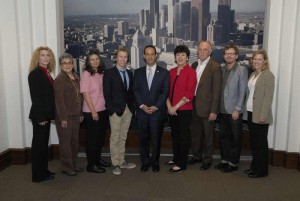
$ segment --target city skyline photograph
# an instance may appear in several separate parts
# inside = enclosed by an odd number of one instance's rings
[[[111,1],[103,0],[64,0],[64,16],[81,15],[100,15],[123,14],[137,14],[139,10],[149,8],[150,2],[149,0],[109,0]],[[265,8],[265,0],[232,0],[231,3],[232,9],[238,12],[263,12]],[[210,12],[217,12],[218,0],[210,0]],[[160,6],[168,4],[168,0],[160,0],[159,2]],[[184,0],[180,0],[179,2],[184,2]]]
[[[231,43],[238,45],[240,49],[239,60],[247,65],[252,52],[262,47],[263,41],[264,19],[264,12],[265,0],[255,0],[250,3],[246,0],[192,0],[188,1],[176,0],[125,0],[120,2],[115,0],[106,1],[102,0],[88,0],[83,2],[83,0],[64,0],[65,21],[64,26],[65,46],[65,50],[76,58],[76,64],[78,69],[82,69],[85,56],[90,49],[97,49],[101,52],[102,58],[108,69],[114,65],[115,58],[114,54],[119,47],[126,47],[130,53],[130,58],[128,64],[129,69],[136,69],[144,65],[143,52],[143,48],[147,45],[151,44],[157,48],[159,64],[168,69],[175,66],[174,61],[173,50],[178,45],[185,45],[191,50],[191,55],[189,60],[191,63],[197,60],[197,45],[200,40],[209,40],[213,46],[213,52],[212,57],[219,63],[223,63],[223,49],[226,44]]]

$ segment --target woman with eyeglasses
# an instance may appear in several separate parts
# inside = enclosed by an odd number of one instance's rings
[[[64,53],[59,57],[59,61],[61,68],[61,72],[56,78],[54,84],[55,99],[56,109],[56,126],[59,139],[60,151],[60,158],[62,170],[62,173],[69,176],[75,176],[79,172],[83,172],[83,168],[80,168],[77,163],[77,157],[79,146],[79,130],[80,124],[83,120],[82,110],[82,97],[80,92],[79,77],[73,70],[73,58],[71,54]]]

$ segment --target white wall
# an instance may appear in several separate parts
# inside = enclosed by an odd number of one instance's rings
[[[274,125],[270,128],[269,137],[269,143],[270,147],[276,150],[282,150],[290,152],[299,152],[300,148],[300,131],[299,114],[300,110],[299,106],[300,96],[299,90],[300,80],[299,78],[300,74],[299,57],[300,53],[299,49],[300,43],[299,39],[300,33],[299,25],[300,13],[300,4],[298,0],[278,0],[274,1],[270,0],[266,0],[266,20],[264,40],[264,47],[268,52],[271,65],[271,69],[275,76],[276,80],[276,87],[274,96],[273,109],[275,118]]]
[[[32,51],[38,46],[43,45],[49,46],[54,52],[57,58],[63,51],[63,1],[57,0],[0,0],[0,20],[1,24],[0,33],[0,95],[1,99],[0,104],[0,153],[9,148],[22,148],[31,146],[32,128],[28,116],[31,103],[27,81],[29,63]],[[266,0],[266,11],[264,41],[264,47],[268,52],[271,65],[271,70],[274,74],[276,78],[276,86],[273,105],[274,118],[274,125],[270,128],[269,137],[269,143],[271,149],[300,153],[300,86],[300,37],[300,2],[297,0]],[[56,130],[52,127],[50,144],[57,144]]]
[[[52,49],[57,58],[63,51],[63,15],[62,10],[63,6],[63,2],[59,0],[0,0],[1,25],[0,38],[1,43],[0,50],[1,55],[0,60],[1,66],[0,72],[1,84],[0,91],[2,99],[0,104],[1,112],[0,122],[1,127],[0,140],[0,152],[8,148],[18,148],[31,147],[32,131],[31,121],[27,120],[31,104],[27,78],[31,55],[35,48],[46,45]],[[54,125],[52,127],[50,144],[58,144],[58,141]]]

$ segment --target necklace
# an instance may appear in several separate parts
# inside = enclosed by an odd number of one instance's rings
[[[74,88],[76,93],[76,102],[81,103],[80,95],[78,83],[77,85],[76,81],[74,76],[73,79],[69,77],[70,80],[73,85]]]

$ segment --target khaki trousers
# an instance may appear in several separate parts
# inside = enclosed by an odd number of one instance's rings
[[[114,166],[118,166],[122,165],[125,161],[124,157],[125,155],[125,142],[126,144],[128,130],[130,126],[132,115],[130,111],[127,106],[126,106],[125,110],[122,116],[117,116],[116,113],[109,117],[111,130],[110,141],[110,150],[112,165]]]

